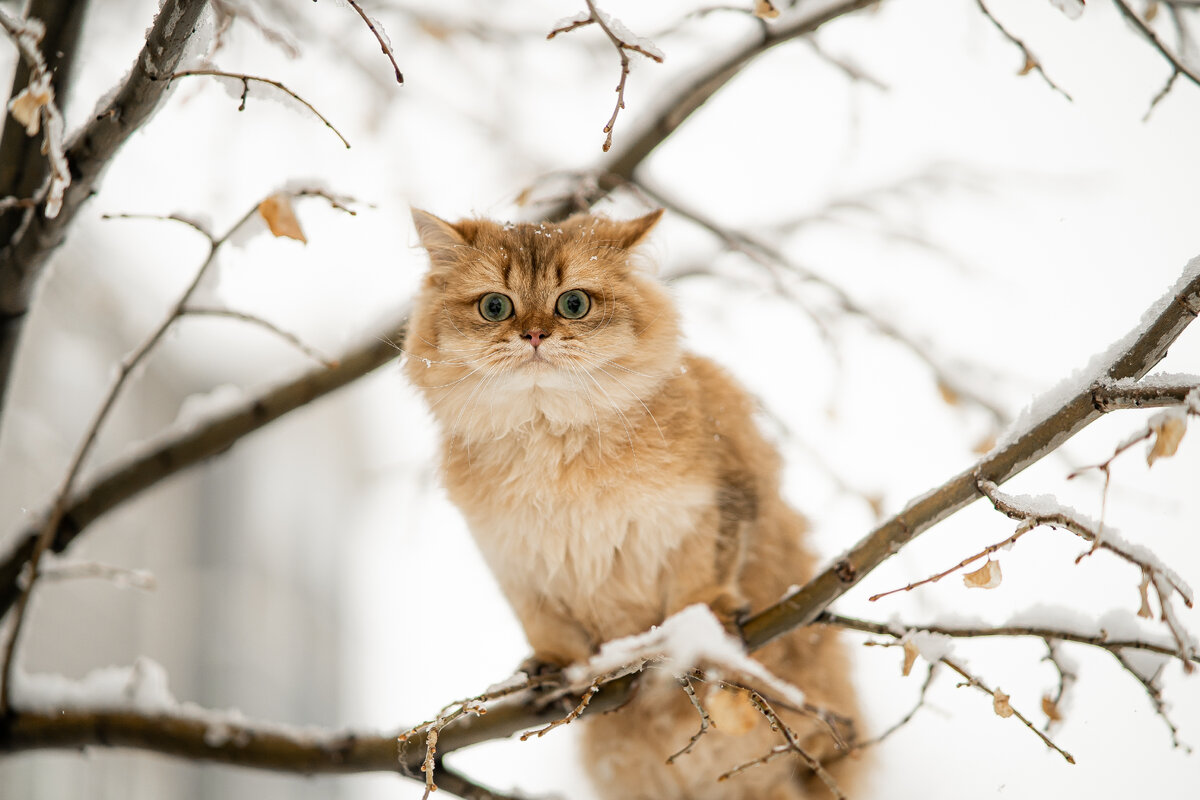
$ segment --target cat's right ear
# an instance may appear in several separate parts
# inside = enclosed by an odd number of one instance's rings
[[[469,245],[461,232],[452,224],[424,210],[412,208],[412,218],[422,245],[430,255],[433,266],[447,265],[455,261],[455,253],[458,248]]]

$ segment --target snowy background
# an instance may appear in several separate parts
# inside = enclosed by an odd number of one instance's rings
[[[776,240],[790,257],[923,343],[948,371],[1012,416],[1127,331],[1200,251],[1200,89],[1183,81],[1142,121],[1170,68],[1105,2],[1094,2],[1073,22],[1048,2],[991,1],[989,8],[1034,51],[1071,103],[1035,75],[1017,76],[1024,58],[971,3],[896,0],[832,23],[817,36],[822,52],[851,62],[887,87],[853,80],[801,41],[761,56],[650,157],[639,176],[653,189],[726,226],[766,234],[802,222]],[[257,4],[263,21],[297,40],[295,59],[240,22],[214,60],[219,68],[279,79],[324,113],[353,144],[348,151],[319,120],[269,91],[254,91],[238,113],[239,83],[182,79],[154,119],[125,146],[53,262],[28,324],[0,437],[0,539],[21,532],[46,505],[119,359],[158,323],[204,259],[206,243],[182,225],[101,218],[104,213],[184,213],[209,219],[219,232],[283,184],[318,184],[368,203],[352,218],[312,199],[297,205],[309,244],[273,238],[260,223],[224,253],[207,295],[269,319],[333,357],[400,314],[425,266],[408,218],[411,205],[448,217],[535,218],[537,207],[515,203],[541,174],[597,166],[618,73],[617,55],[594,27],[544,40],[582,1],[366,3],[388,31],[407,82],[400,88],[362,21],[342,2]],[[145,656],[164,666],[176,698],[288,723],[395,730],[506,677],[527,653],[523,638],[436,480],[431,421],[395,364],[250,436],[229,453],[173,479],[95,523],[68,555],[152,571],[158,587],[149,593],[91,580],[51,583],[36,595],[22,668],[74,677]],[[830,558],[858,539],[885,515],[969,465],[998,427],[970,403],[948,404],[924,363],[856,319],[834,319],[835,348],[759,268],[669,212],[647,248],[665,274],[711,270],[673,283],[691,349],[719,359],[762,398],[787,464],[787,496],[812,519],[816,548]],[[1053,738],[1079,761],[1071,767],[1013,719],[997,718],[986,698],[943,675],[914,721],[875,752],[877,781],[867,798],[1188,796],[1200,757],[1177,748],[1140,686],[1105,654],[1067,646],[1080,678]],[[978,502],[905,549],[834,606],[844,614],[917,623],[966,618],[998,623],[1035,606],[1068,607],[1093,620],[1115,608],[1136,612],[1138,573],[1102,552],[1073,565],[1084,544],[1069,534],[1039,529],[1002,556],[1005,580],[995,591],[968,591],[956,577],[872,604],[866,597],[928,576],[1011,534],[1014,524]],[[275,337],[226,319],[187,319],[160,348],[104,430],[90,475],[163,430],[296,374],[311,362]],[[173,762],[149,754],[26,754],[0,761],[0,796],[18,798],[420,798],[420,785],[388,775],[306,779]],[[1192,433],[1176,457],[1147,468],[1138,448],[1115,462],[1107,521],[1200,584],[1200,448]],[[697,3],[611,0],[601,6],[666,53],[663,65],[635,58],[613,149],[648,118],[658,99],[754,31],[753,19],[717,12],[660,36]],[[571,725],[537,741],[489,743],[450,757],[465,773],[491,786],[584,799]],[[66,117],[76,127],[129,66],[155,3],[109,0],[92,5]],[[1066,482],[1071,469],[1104,460],[1145,418],[1123,411],[1103,419],[1005,489],[1048,494],[1099,517],[1102,485],[1094,475]],[[1056,682],[1040,641],[957,642],[955,652],[1040,724],[1040,699]],[[898,650],[858,647],[865,637],[848,633],[865,708],[875,732],[902,716],[916,699],[924,668],[902,678]],[[1183,741],[1200,745],[1200,679],[1168,666],[1164,692]],[[1160,369],[1200,373],[1200,334],[1189,329]],[[798,281],[793,288],[814,308],[833,309],[828,291]],[[628,193],[601,207],[617,216],[645,210]],[[456,23],[487,25],[486,36],[456,30]],[[1198,631],[1200,612],[1182,615]]]

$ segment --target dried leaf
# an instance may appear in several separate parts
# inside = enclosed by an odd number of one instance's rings
[[[1186,429],[1187,420],[1186,413],[1168,413],[1157,414],[1149,423],[1149,427],[1156,437],[1154,442],[1147,455],[1147,464],[1152,465],[1157,459],[1173,456],[1176,452]]]
[[[989,559],[981,568],[963,576],[964,585],[970,588],[992,589],[1001,585],[1002,577],[1001,569],[998,561]]]
[[[903,646],[905,656],[901,674],[906,677],[910,674],[916,659],[919,654],[919,650],[913,642],[907,640]]]
[[[732,735],[743,735],[753,728],[759,719],[759,713],[749,699],[749,693],[742,689],[724,688],[718,685],[713,685],[707,694],[704,704],[713,724],[724,733]]]
[[[290,195],[281,192],[270,196],[260,203],[258,210],[274,236],[291,238],[307,244],[307,240],[292,207]]]
[[[1151,575],[1144,572],[1142,581],[1139,586],[1141,605],[1137,615],[1142,618],[1149,619],[1153,619],[1153,614],[1149,600],[1149,588],[1151,581]]]
[[[10,113],[19,123],[23,125],[28,136],[36,136],[40,130],[41,115],[39,110],[53,101],[54,97],[53,89],[47,82],[38,84],[31,84],[23,89],[10,101],[9,106]]]
[[[1031,56],[1027,55],[1023,66],[1018,74],[1021,76],[1027,75],[1039,66],[1037,61],[1034,60]]]
[[[937,387],[942,399],[947,405],[956,406],[960,403],[960,395],[952,388],[947,384],[941,381],[937,381]]]
[[[997,687],[993,695],[993,707],[996,714],[1003,718],[1011,717],[1014,713],[1014,711],[1009,703],[1010,696],[1004,693]]]
[[[1051,722],[1062,721],[1062,715],[1058,708],[1057,704],[1048,694],[1042,697],[1042,710]],[[1011,706],[1010,711],[1011,714]]]
[[[533,186],[527,186],[519,192],[514,201],[518,207],[524,207],[529,201],[533,191]]]
[[[780,12],[773,4],[770,0],[756,0],[755,4],[754,15],[761,19],[774,19],[780,16]]]
[[[1159,10],[1159,2],[1152,2],[1147,5],[1144,14],[1144,20],[1148,23],[1153,21],[1157,17]]]

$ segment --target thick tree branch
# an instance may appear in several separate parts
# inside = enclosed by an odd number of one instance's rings
[[[1052,451],[1103,414],[1092,395],[1107,382],[1141,378],[1165,356],[1168,347],[1200,313],[1200,258],[1193,259],[1172,291],[1149,311],[1141,324],[1104,357],[1105,363],[1097,364],[1092,379],[1079,382],[1066,398],[1035,414],[1033,419],[975,465],[919,498],[867,535],[830,567],[778,603],[752,616],[743,626],[743,634],[750,647],[758,647],[789,630],[814,622],[821,612],[876,567],[925,530],[981,497],[977,483],[982,479],[1000,485]]]
[[[162,99],[169,83],[168,79],[179,64],[186,43],[194,31],[206,0],[165,0],[132,71],[104,110],[73,136],[67,148],[72,180],[64,195],[61,210],[51,219],[44,214],[45,201],[25,210],[18,227],[9,239],[0,242],[0,409],[2,415],[4,398],[24,317],[28,309],[33,289],[50,255],[63,241],[82,204],[99,189],[99,177],[116,152],[136,129],[146,121]]]

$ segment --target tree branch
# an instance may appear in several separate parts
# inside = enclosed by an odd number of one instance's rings
[[[852,12],[878,4],[882,0],[838,0],[819,4],[815,10],[801,12],[794,20],[783,24],[764,27],[762,34],[745,43],[705,70],[688,83],[672,91],[659,105],[659,111],[628,144],[618,150],[615,156],[603,168],[593,196],[588,199],[593,202],[624,183],[632,180],[637,169],[650,154],[711,97],[757,57],[778,45],[816,31],[826,23]],[[574,205],[568,198],[552,206],[544,215],[549,219],[566,218],[574,209]]]
[[[998,486],[1054,450],[1104,413],[1092,399],[1097,389],[1111,381],[1141,378],[1165,356],[1167,349],[1200,312],[1200,258],[1194,258],[1172,290],[1148,312],[1142,323],[1104,357],[1105,362],[1095,366],[1093,377],[1072,387],[1064,400],[1055,402],[1010,436],[1008,443],[1000,445],[975,465],[922,496],[868,534],[835,563],[783,600],[755,614],[742,625],[743,636],[751,648],[759,647],[784,632],[813,622],[818,615],[871,571],[921,533],[981,497],[977,482],[983,478]]]
[[[67,148],[72,180],[63,197],[61,210],[52,218],[46,218],[44,199],[36,207],[26,209],[16,230],[0,250],[0,416],[24,317],[27,312],[33,289],[50,255],[62,243],[82,204],[98,190],[100,176],[118,149],[147,119],[163,98],[171,76],[182,57],[185,44],[194,31],[206,0],[165,0],[131,72],[105,109],[73,136]]]
[[[188,432],[175,436],[133,460],[109,470],[74,495],[66,507],[49,545],[55,553],[64,551],[84,529],[102,515],[173,474],[226,451],[241,438],[288,413],[354,381],[398,357],[407,325],[401,322],[384,329],[384,333],[337,359],[337,367],[315,367]],[[0,616],[7,612],[19,594],[19,575],[34,551],[40,525],[34,525],[18,538],[18,542],[0,564]]]

